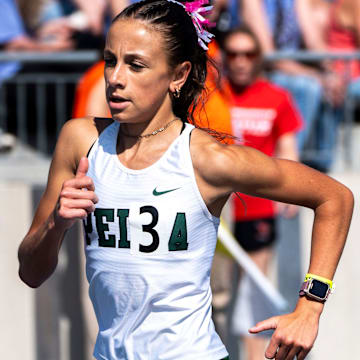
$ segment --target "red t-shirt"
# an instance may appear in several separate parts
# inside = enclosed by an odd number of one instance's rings
[[[232,134],[238,138],[235,142],[255,148],[270,156],[274,155],[277,142],[282,135],[299,130],[302,124],[300,116],[292,102],[288,93],[284,90],[264,80],[260,79],[239,94],[236,94],[229,84],[230,104],[230,109]],[[234,196],[234,214],[235,220],[241,221],[274,216],[274,207],[272,201],[241,194],[242,199],[246,205],[246,215],[243,202],[238,198]]]

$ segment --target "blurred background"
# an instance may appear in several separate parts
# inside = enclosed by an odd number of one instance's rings
[[[104,98],[102,51],[106,32],[113,17],[132,1],[126,0],[0,0],[0,237],[1,241],[0,262],[1,295],[0,306],[1,339],[0,356],[9,360],[90,360],[96,335],[96,322],[87,295],[87,284],[84,272],[83,243],[80,225],[71,230],[64,241],[57,270],[51,278],[38,289],[29,289],[17,276],[17,249],[29,227],[38,202],[45,187],[51,156],[61,127],[68,119],[87,115],[106,116],[108,112]],[[358,258],[360,226],[359,200],[360,186],[360,5],[358,0],[215,0],[211,20],[216,21],[216,39],[209,54],[217,63],[224,76],[228,76],[223,65],[227,55],[223,40],[226,32],[245,24],[257,38],[264,58],[262,77],[287,93],[303,125],[297,137],[298,160],[334,177],[350,187],[355,195],[356,206],[349,238],[335,279],[336,291],[327,302],[320,325],[319,337],[309,357],[314,360],[356,359],[357,324],[360,320],[358,279],[360,275]],[[295,305],[299,288],[308,265],[312,212],[301,208],[297,213],[278,222],[278,238],[267,274],[274,287],[286,299],[289,309]],[[232,326],[233,305],[236,301],[239,270],[229,253],[220,248],[217,252],[227,260],[214,263],[214,273],[229,286],[214,292],[214,314],[218,330],[230,351],[231,359],[259,360],[244,349],[243,342]],[[231,228],[234,222],[230,203],[224,216]],[[250,61],[252,55],[240,53]]]

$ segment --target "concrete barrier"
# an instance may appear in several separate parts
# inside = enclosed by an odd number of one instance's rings
[[[31,194],[29,186],[19,183],[0,183],[0,197],[1,201],[0,212],[0,239],[1,243],[0,260],[0,286],[1,290],[0,303],[0,321],[1,325],[0,332],[1,343],[0,350],[0,358],[12,360],[22,359],[35,360],[36,345],[35,300],[35,291],[23,285],[18,276],[18,272],[17,249],[20,242],[29,227],[32,213]]]

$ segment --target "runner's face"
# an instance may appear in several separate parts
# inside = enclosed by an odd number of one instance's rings
[[[138,20],[127,19],[117,21],[111,26],[107,38],[104,53],[105,67],[106,97],[114,120],[127,123],[137,123],[149,121],[159,112],[171,109],[171,102],[169,94],[169,86],[172,79],[163,45],[163,40],[159,32],[155,31]]]
[[[258,66],[259,55],[256,51],[256,45],[252,38],[246,34],[236,33],[229,36],[226,40],[224,49],[225,51],[225,65],[228,73],[228,77],[233,84],[237,86],[246,86],[253,82],[257,74],[256,70]]]

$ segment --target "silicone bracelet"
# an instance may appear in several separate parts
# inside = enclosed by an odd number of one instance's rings
[[[313,274],[309,273],[307,273],[304,281],[306,282],[310,279],[312,278],[323,282],[328,284],[330,287],[331,290],[333,286],[333,281],[326,278]]]

